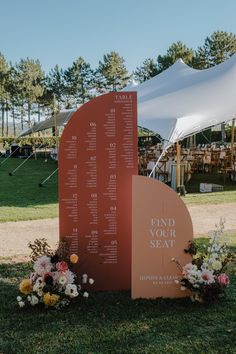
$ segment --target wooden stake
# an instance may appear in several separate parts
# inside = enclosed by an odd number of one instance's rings
[[[180,158],[181,146],[179,142],[176,142],[176,186],[177,192],[179,191],[180,183]]]

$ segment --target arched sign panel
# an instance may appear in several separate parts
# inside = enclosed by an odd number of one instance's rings
[[[193,230],[191,218],[185,205],[176,193],[170,188],[161,182],[146,177],[138,176],[133,176],[132,191],[132,202],[133,206],[132,227],[132,298],[149,298],[166,297],[173,298],[186,296],[186,292],[180,291],[180,285],[174,281],[180,278],[181,273],[171,258],[177,259],[183,265],[191,261],[191,257],[183,251],[188,247],[188,241],[193,239]]]
[[[113,92],[96,98],[82,106],[72,117],[65,128],[60,142],[59,159],[59,203],[60,225],[60,238],[68,241],[70,253],[77,253],[80,259],[78,267],[78,274],[86,273],[95,279],[94,290],[115,290],[130,289],[131,283],[131,227],[132,217],[131,207],[132,175],[137,174],[137,102],[136,93],[117,93]]]

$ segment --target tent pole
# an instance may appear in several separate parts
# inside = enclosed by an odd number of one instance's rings
[[[197,146],[196,141],[196,134],[194,134],[193,137],[193,148],[196,148],[196,144]]]
[[[30,159],[35,153],[34,150],[26,159],[11,172],[7,173],[10,175],[8,176],[13,176],[16,171]],[[38,147],[40,148],[44,145],[42,144]]]
[[[235,122],[235,117],[232,121],[231,136],[231,168],[233,168],[233,163],[234,163],[233,159],[234,155],[234,138]]]
[[[4,164],[15,152],[20,149],[20,146],[18,146],[15,150],[15,151],[14,151],[0,163],[0,166]]]
[[[176,188],[177,192],[179,192],[180,186],[180,158],[181,146],[179,142],[176,142]]]
[[[165,149],[163,147],[163,151],[161,153],[154,166],[148,177],[151,178],[154,173],[155,170],[158,165],[159,162],[165,153]]]
[[[43,186],[46,182],[47,181],[60,169],[58,168],[56,168],[49,176],[40,183],[38,185],[39,187],[43,187]]]

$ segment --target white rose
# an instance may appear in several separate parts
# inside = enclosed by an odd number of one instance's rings
[[[38,304],[39,300],[36,296],[32,295],[30,303],[33,307],[34,306],[37,304]]]
[[[65,293],[66,295],[72,298],[77,297],[79,294],[77,288],[78,287],[74,284],[69,284],[66,286]]]
[[[64,276],[60,276],[58,281],[60,285],[64,286],[67,282],[67,278]]]
[[[25,305],[26,304],[22,301],[19,301],[18,304],[20,308],[24,307]]]
[[[90,286],[91,285],[94,284],[94,279],[90,278],[89,281]]]
[[[88,292],[84,292],[83,297],[88,298],[89,296]]]
[[[18,302],[22,301],[22,297],[21,296],[17,296],[17,300]]]

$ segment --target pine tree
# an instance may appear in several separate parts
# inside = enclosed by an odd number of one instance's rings
[[[192,59],[191,66],[196,69],[205,69],[209,67],[208,60],[206,54],[206,53],[203,47],[199,47],[195,52],[193,57]]]
[[[16,68],[10,63],[10,67],[9,67],[6,85],[6,89],[8,94],[8,100],[9,108],[11,112],[11,115],[13,123],[13,135],[16,136],[16,119],[18,115],[18,108],[20,107],[21,103],[20,97],[21,97],[19,84],[17,72]]]
[[[159,73],[157,64],[153,59],[149,58],[148,58],[143,62],[142,66],[138,67],[134,72],[134,78],[140,83],[141,83],[155,76]]]
[[[1,115],[1,130],[2,136],[4,136],[5,122],[5,117],[6,99],[6,84],[8,69],[8,65],[3,54],[0,53],[0,97]]]
[[[216,31],[210,36],[206,38],[203,46],[199,47],[195,54],[193,64],[194,62],[194,67],[202,69],[211,67],[219,64],[223,62],[230,57],[236,52],[236,35],[232,33],[228,33],[223,31]]]
[[[192,63],[195,68],[199,69],[203,69],[207,68],[212,67],[221,63],[230,58],[236,51],[236,35],[232,33],[228,33],[223,31],[215,31],[211,36],[206,38],[203,46],[198,48],[193,59]],[[225,133],[225,125],[226,124],[222,123],[221,128],[222,141],[225,141],[226,134]]]
[[[177,42],[172,44],[168,49],[166,55],[161,56],[160,54],[157,59],[159,72],[161,72],[165,70],[175,63],[177,59],[181,59],[187,64],[191,64],[191,63],[194,53],[192,49],[187,48],[187,46],[180,41]]]
[[[116,52],[112,51],[112,52],[108,54],[103,56],[103,62],[99,60],[99,65],[97,73],[97,80],[98,90],[102,92],[113,91],[118,91],[125,87],[130,77],[124,63],[125,63],[124,59]]]
[[[67,69],[64,73],[65,89],[65,93],[67,97],[68,103],[71,102],[71,105],[77,106],[79,104],[84,103],[92,97],[91,90],[93,86],[93,72],[91,68],[89,63],[86,63],[82,57],[80,57],[75,61],[73,62],[72,66]]]
[[[27,58],[28,59],[23,59],[17,64],[17,68],[19,84],[19,88],[22,93],[22,102],[26,105],[27,115],[27,121],[29,128],[31,125],[31,112],[33,108],[33,104],[36,104],[38,97],[42,96],[44,88],[43,87],[43,81],[44,75],[39,61]]]
[[[65,97],[65,86],[64,73],[62,69],[61,70],[57,64],[49,73],[46,78],[47,95],[48,99],[50,96],[50,100],[54,107],[54,101],[55,99],[57,107],[52,108],[54,110],[56,109],[58,111],[64,107]]]

